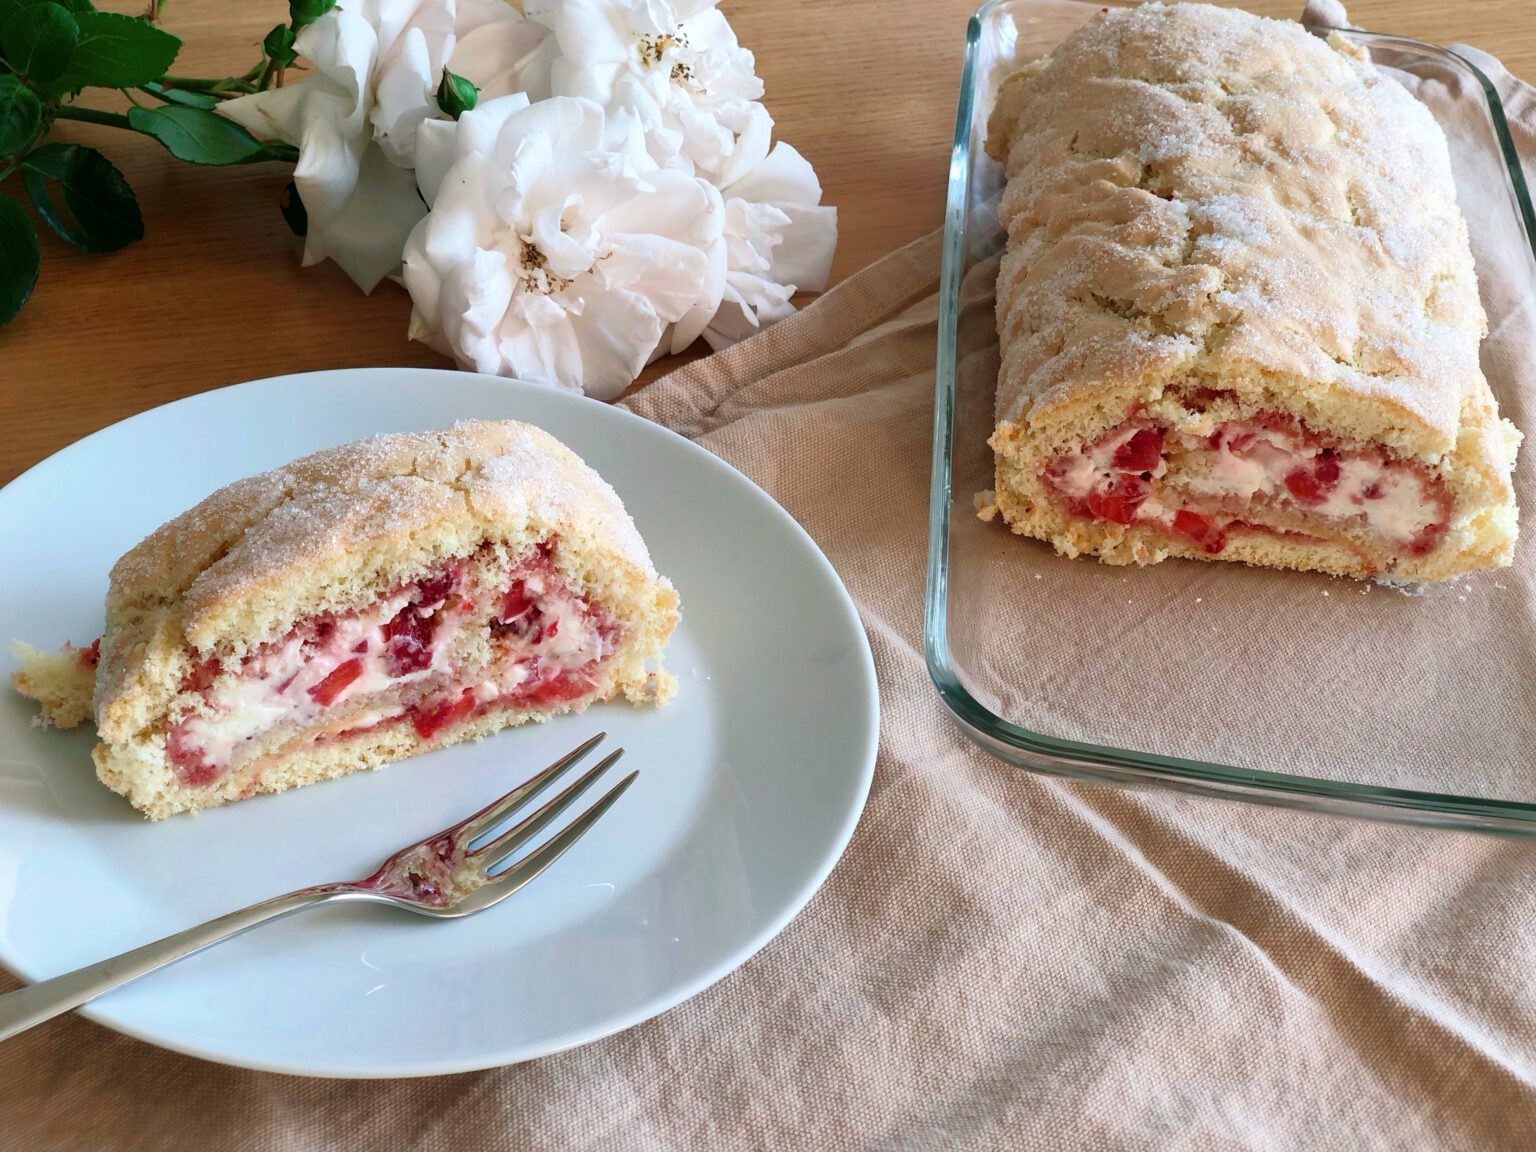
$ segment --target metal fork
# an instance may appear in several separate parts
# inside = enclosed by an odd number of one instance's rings
[[[0,996],[0,1042],[89,1001],[100,995],[247,930],[326,903],[349,900],[381,903],[427,916],[452,919],[475,914],[508,898],[546,870],[607,811],[639,774],[631,773],[562,830],[498,875],[488,873],[548,826],[624,753],[622,747],[604,758],[551,800],[481,847],[472,845],[537,796],[599,744],[607,733],[599,733],[517,788],[462,821],[393,854],[364,880],[315,886],[272,898],[101,962]]]

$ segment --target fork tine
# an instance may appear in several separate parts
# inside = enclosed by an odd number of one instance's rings
[[[640,774],[637,769],[622,780],[561,831],[500,874],[490,878],[482,891],[494,893],[494,900],[498,901],[514,893],[537,877],[563,855],[618,799]]]
[[[551,800],[472,855],[481,865],[482,873],[504,860],[539,833],[570,806],[600,775],[623,755],[624,750],[620,748],[595,765]]]
[[[606,732],[599,733],[502,797],[437,836],[453,835],[465,845],[496,826],[503,818],[540,794],[561,775],[580,760],[606,737]]]

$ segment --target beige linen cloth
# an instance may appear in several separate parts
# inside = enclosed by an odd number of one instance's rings
[[[954,728],[930,687],[920,645],[939,244],[933,235],[887,257],[798,315],[733,350],[686,367],[631,398],[632,408],[701,442],[765,486],[818,540],[859,604],[874,652],[883,698],[879,763],[867,809],[845,857],[807,909],[759,955],[703,994],[650,1022],[581,1049],[506,1069],[419,1081],[329,1082],[239,1071],[158,1050],[71,1016],[0,1046],[0,1150],[57,1150],[604,1149],[1533,1148],[1536,1133],[1536,847],[1462,834],[1394,828],[1200,799],[1068,783],[1006,767],[976,749]],[[1536,99],[1511,89],[1511,114],[1530,145]]]

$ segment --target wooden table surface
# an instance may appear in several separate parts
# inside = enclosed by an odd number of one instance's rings
[[[405,336],[410,303],[403,289],[387,282],[366,298],[331,264],[301,269],[298,246],[277,210],[289,169],[275,164],[229,169],[195,168],[173,160],[152,140],[115,129],[66,123],[53,136],[99,146],[120,167],[139,196],[147,233],[143,241],[110,256],[82,255],[45,233],[41,281],[23,314],[0,334],[0,483],[91,431],[163,402],[226,384],[293,371],[372,365],[439,365],[447,362]],[[838,280],[940,224],[966,20],[977,0],[725,0],[721,6],[756,57],[778,133],[816,165],[828,201],[839,208],[841,237],[832,275]],[[1437,42],[1465,41],[1498,53],[1516,74],[1536,78],[1536,33],[1532,0],[1357,0],[1348,7],[1356,25]],[[287,15],[281,0],[174,0],[163,23],[186,42],[176,72],[209,76],[244,70],[254,61],[260,36]],[[1243,5],[1266,16],[1296,16],[1303,0],[1249,0]]]

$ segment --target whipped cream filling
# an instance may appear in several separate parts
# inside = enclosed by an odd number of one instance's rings
[[[1204,438],[1181,435],[1178,449],[1195,454],[1197,467],[1181,477],[1179,488],[1193,496],[1245,504],[1261,499],[1297,504],[1285,481],[1299,469],[1314,468],[1325,449],[1304,443],[1282,430],[1239,426],[1237,434],[1224,435],[1214,452]],[[1427,497],[1423,480],[1410,468],[1352,453],[1332,455],[1338,467],[1337,479],[1321,492],[1322,500],[1308,505],[1314,515],[1342,520],[1363,516],[1367,529],[1386,540],[1409,543],[1438,520],[1443,510]]]
[[[223,680],[207,699],[209,712],[191,714],[182,724],[183,743],[200,750],[206,761],[221,765],[230,763],[240,745],[280,725],[303,727],[318,722],[323,714],[346,702],[430,678],[442,669],[451,641],[463,619],[462,613],[435,609],[438,620],[428,666],[405,674],[391,674],[387,656],[389,642],[384,627],[410,603],[409,589],[383,601],[366,613],[337,620],[328,640],[320,645],[309,644],[297,634],[249,662],[238,676]],[[356,676],[331,695],[319,686],[352,660],[361,665]]]
[[[1106,487],[1127,489],[1120,508],[1134,507],[1129,523],[1153,522],[1170,529],[1181,507],[1207,515],[1260,516],[1264,507],[1300,509],[1312,516],[1339,521],[1361,520],[1368,531],[1393,545],[1406,546],[1418,541],[1445,518],[1446,506],[1431,495],[1426,478],[1412,466],[1354,452],[1338,452],[1281,428],[1236,421],[1220,425],[1211,437],[1188,433],[1164,434],[1156,467],[1133,472],[1116,465],[1116,457],[1145,426],[1129,424],[1091,445],[1055,458],[1046,470],[1046,481],[1076,507],[1090,509],[1094,499],[1102,502]]]
[[[303,628],[279,644],[248,659],[235,676],[221,677],[204,696],[204,707],[185,716],[176,727],[177,754],[222,769],[236,761],[243,746],[274,729],[324,727],[328,716],[338,717],[335,728],[356,731],[397,719],[435,695],[433,686],[414,693],[400,691],[428,681],[445,686],[453,699],[468,687],[478,705],[518,694],[518,690],[594,664],[611,652],[615,639],[586,604],[547,570],[523,574],[517,615],[494,626],[496,657],[491,676],[474,686],[454,683],[459,674],[451,655],[455,638],[467,620],[467,601],[451,595],[435,604],[412,605],[413,588],[408,588],[362,612],[333,621],[322,639]],[[392,666],[390,624],[407,608],[430,621],[430,643],[408,672]],[[368,709],[367,698],[388,692],[389,698]]]
[[[533,573],[523,580],[525,595],[533,600],[530,609],[503,623],[515,625],[506,635],[509,642],[525,656],[499,664],[496,676],[481,682],[473,691],[476,701],[482,704],[514,694],[525,684],[593,664],[611,652],[611,642],[593,622],[586,605],[546,573]],[[515,626],[526,620],[530,612],[538,617],[523,630]]]

